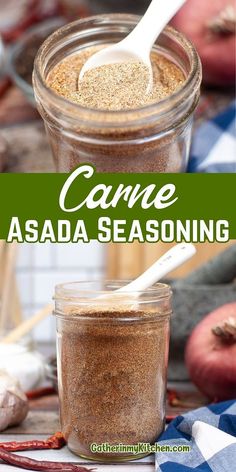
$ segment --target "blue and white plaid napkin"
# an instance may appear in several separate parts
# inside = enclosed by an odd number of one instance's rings
[[[235,108],[236,102],[234,101],[225,111],[217,116],[201,125],[196,131],[193,137],[193,141],[188,169],[188,172],[213,173],[236,173],[236,112]]]
[[[171,422],[166,430],[158,439],[158,445],[180,446],[187,445],[191,447],[190,452],[158,452],[155,459],[156,467],[156,472],[232,472],[236,471],[236,401],[228,401],[211,405],[197,409],[182,416],[179,416]]]

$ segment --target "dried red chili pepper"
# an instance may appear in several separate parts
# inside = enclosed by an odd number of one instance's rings
[[[167,392],[167,396],[169,405],[172,406],[178,406],[180,405],[180,401],[176,391],[174,390],[172,390],[168,389]]]
[[[37,440],[10,442],[6,442],[4,443],[0,442],[0,447],[2,450],[11,452],[27,450],[32,450],[55,449],[59,449],[63,447],[66,443],[66,442],[61,432],[56,432],[54,435],[45,440]]]
[[[168,403],[171,407],[175,407],[187,409],[187,408],[192,409],[196,408],[197,406],[195,402],[193,401],[184,400],[180,399],[176,391],[174,390],[167,389],[167,393]]]
[[[44,387],[38,389],[26,392],[26,395],[29,400],[40,398],[44,396],[52,395],[56,393],[56,392],[55,388],[51,387]]]
[[[11,465],[27,470],[31,470],[43,472],[88,472],[96,469],[90,469],[76,465],[72,463],[67,463],[47,461],[40,461],[31,459],[23,456],[19,456],[6,451],[0,448],[0,459],[9,465]]]
[[[4,77],[0,82],[0,96],[1,98],[10,87],[12,83],[11,84],[11,80],[7,77]]]
[[[166,423],[169,423],[176,418],[176,415],[167,415],[166,418]]]

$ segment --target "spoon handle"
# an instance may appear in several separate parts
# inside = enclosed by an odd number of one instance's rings
[[[163,29],[170,20],[185,2],[187,0],[152,0],[145,14],[131,33],[122,41],[124,45],[130,49],[135,50],[142,50],[144,54],[149,55],[153,45],[159,35]]]
[[[150,287],[155,283],[166,275],[170,272],[178,267],[192,257],[196,252],[194,245],[190,243],[179,243],[168,251],[160,258],[140,276],[136,279],[127,285],[115,291],[118,292],[143,291]]]

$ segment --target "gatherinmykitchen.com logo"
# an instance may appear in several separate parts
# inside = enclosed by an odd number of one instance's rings
[[[156,444],[144,443],[140,443],[133,445],[120,444],[112,445],[108,443],[96,444],[98,443],[93,443],[89,446],[92,453],[111,453],[118,454],[116,453],[125,454],[131,454],[136,455],[143,454],[160,453],[160,452],[164,453],[168,452],[175,453],[183,453],[190,452],[191,447],[187,445],[174,445],[162,444],[154,443]]]

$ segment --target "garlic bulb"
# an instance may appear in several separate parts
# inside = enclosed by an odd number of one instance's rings
[[[25,347],[21,345],[17,344],[8,344],[0,343],[0,370],[3,369],[12,376],[19,381],[20,386],[24,392],[26,392],[35,388],[43,381],[45,380],[46,371],[46,367],[44,358],[37,352],[31,352]]]
[[[28,412],[28,401],[26,396],[20,387],[18,382],[15,378],[10,376],[6,371],[0,369],[0,431],[2,431],[9,426],[17,425],[24,420]]]

